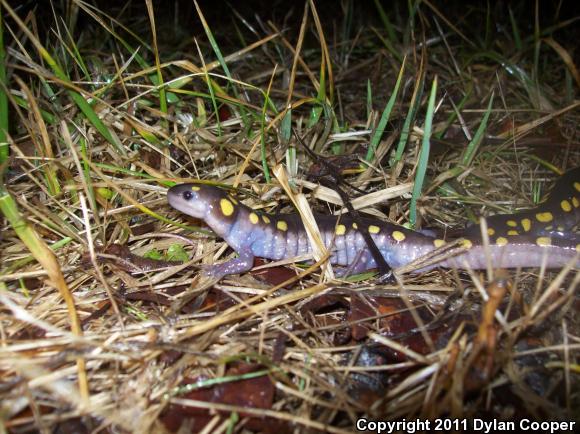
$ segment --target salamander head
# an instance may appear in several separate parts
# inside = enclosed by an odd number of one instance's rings
[[[238,202],[224,191],[218,187],[194,183],[175,185],[168,190],[167,197],[169,204],[174,208],[184,213],[193,217],[206,220],[212,214],[223,217],[231,217],[235,214]]]

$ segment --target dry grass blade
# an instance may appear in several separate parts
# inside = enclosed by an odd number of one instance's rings
[[[576,83],[576,86],[580,88],[580,74],[569,52],[565,48],[552,38],[546,38],[544,41],[557,52],[559,56],[560,56],[570,72]]]
[[[38,234],[25,220],[18,210],[16,202],[9,193],[8,193],[0,186],[0,210],[12,227],[18,236],[45,270],[49,278],[50,285],[57,289],[65,302],[68,312],[72,332],[77,336],[82,336],[82,330],[76,308],[75,301],[67,284],[59,263],[54,253],[46,244]],[[86,364],[83,358],[78,357],[77,361],[79,385],[79,393],[82,399],[82,402],[86,403],[89,397],[89,392],[86,371]]]
[[[514,130],[499,135],[498,137],[506,138],[513,135],[513,138],[516,139],[520,138],[528,134],[535,129],[542,125],[567,113],[576,109],[580,106],[580,101],[575,101],[575,102],[561,109],[530,122],[520,126]]]
[[[413,183],[403,183],[396,186],[390,187],[380,190],[355,198],[351,201],[353,208],[357,210],[363,210],[370,207],[388,202],[389,200],[407,195],[412,191]],[[337,205],[343,205],[340,195],[336,191],[324,186],[303,180],[297,180],[296,183],[313,191],[312,195],[318,199],[324,201]],[[340,211],[345,212],[344,208]]]
[[[323,262],[322,270],[327,279],[334,280],[334,275],[331,265],[325,261],[329,258],[329,253],[323,243],[318,226],[308,202],[302,194],[295,194],[289,184],[286,172],[282,166],[278,165],[273,170],[274,174],[295,206],[305,226],[306,230],[312,250],[314,259],[318,262]]]
[[[286,107],[290,107],[293,96],[297,70],[298,63],[301,58],[301,50],[304,39],[305,34],[307,27],[309,7],[309,3],[305,2],[304,12],[303,15],[298,38],[294,51],[293,56],[293,60],[288,87],[288,93]]]
[[[59,194],[61,190],[58,180],[56,171],[51,160],[54,160],[54,154],[47,129],[45,123],[35,99],[30,90],[26,85],[18,76],[14,78],[26,96],[27,101],[31,108],[34,116],[34,122],[40,134],[43,143],[37,143],[36,148],[39,155],[46,159],[48,163],[45,172],[45,176],[49,192],[53,195]]]
[[[326,67],[326,71],[328,75],[329,102],[331,102],[335,99],[333,97],[335,87],[334,82],[332,70],[332,62],[330,56],[328,47],[320,19],[315,4],[313,0],[307,0],[311,8],[318,37],[320,41],[322,52],[322,65]]]
[[[256,304],[250,305],[251,299],[246,302],[246,310],[236,306],[223,312],[217,317],[193,325],[183,334],[182,339],[190,338],[214,329],[219,326],[243,319],[255,314],[259,314],[263,311],[267,311],[279,306],[303,299],[321,292],[326,288],[326,284],[319,284],[298,292],[291,293]],[[321,263],[316,263],[300,275],[304,276],[320,267]],[[278,287],[276,287],[268,292],[274,292]],[[261,294],[261,298],[268,294]],[[279,287],[283,287],[282,283]]]

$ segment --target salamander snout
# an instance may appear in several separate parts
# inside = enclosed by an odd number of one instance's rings
[[[205,189],[196,184],[180,184],[172,187],[168,190],[167,197],[170,206],[184,213],[197,218],[203,218],[207,209],[207,200],[206,195],[202,194]]]

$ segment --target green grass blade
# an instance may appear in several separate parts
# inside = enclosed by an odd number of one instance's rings
[[[50,273],[48,262],[46,256],[48,250],[47,246],[34,229],[22,216],[14,199],[5,189],[4,185],[0,185],[0,211],[4,216],[18,237],[30,251],[36,260]]]
[[[104,29],[106,33],[112,36],[134,57],[143,70],[151,68],[150,66],[144,58],[138,54],[137,50],[121,37],[119,33],[115,31],[115,28],[120,28],[125,32],[131,35],[136,40],[139,47],[143,47],[148,51],[152,51],[151,47],[135,33],[121,22],[117,20],[112,16],[106,14],[102,14],[106,17],[106,21],[99,15],[96,13],[97,7],[88,3],[76,1],[76,3],[84,12],[90,16]],[[114,24],[114,27],[107,24],[109,23]]]
[[[87,195],[90,202],[93,210],[97,210],[98,209],[93,186],[91,179],[90,167],[88,163],[89,153],[87,147],[86,139],[83,136],[80,140],[80,149],[82,161],[83,174],[88,191],[87,190]]]
[[[224,72],[228,78],[232,79],[231,73],[223,56],[215,38],[197,2],[198,1],[194,1],[198,14],[202,22],[202,25],[207,36],[211,46]]]
[[[60,182],[56,165],[51,161],[54,157],[54,151],[49,138],[49,134],[39,109],[38,104],[31,91],[19,77],[15,75],[14,80],[19,86],[23,94],[29,102],[30,108],[30,116],[33,116],[42,140],[36,142],[36,153],[49,159],[42,167],[40,171],[43,175],[46,185],[51,196],[57,196],[61,191]]]
[[[376,149],[381,139],[395,103],[402,80],[405,67],[406,59],[404,59],[395,85],[395,88],[390,97],[381,116],[379,123],[371,138],[365,160],[369,163],[374,157]]]
[[[371,29],[383,44],[389,53],[394,56],[396,60],[400,63],[404,62],[403,61],[403,57],[401,54],[400,49],[397,48],[397,46],[393,45],[390,40],[387,39],[380,33],[375,29]]]
[[[384,9],[379,0],[374,0],[375,7],[378,11],[381,21],[387,33],[389,41],[393,44],[398,43],[397,39],[396,34],[394,27],[390,21]]]
[[[318,123],[323,112],[323,107],[320,105],[316,104],[311,108],[307,126],[309,128],[311,128]]]
[[[411,37],[415,32],[415,21],[418,9],[422,1],[412,0],[407,0],[408,18],[406,22],[405,30],[403,36],[403,46],[407,47],[410,43]]]
[[[494,95],[492,94],[489,101],[487,109],[479,126],[474,136],[468,145],[464,154],[462,158],[462,165],[467,168],[471,163],[480,144],[483,138],[483,136],[487,127],[489,118],[492,110]]]
[[[366,103],[367,119],[370,119],[371,114],[372,110],[372,88],[371,84],[370,79],[367,79],[367,94]]]
[[[106,140],[114,146],[121,155],[127,155],[118,137],[102,122],[89,103],[82,95],[75,91],[70,90],[67,92],[88,120]]]
[[[477,130],[474,136],[466,148],[461,158],[461,163],[449,169],[437,176],[437,177],[431,184],[431,189],[435,188],[451,178],[455,178],[465,172],[465,171],[471,164],[478,148],[483,138],[483,136],[488,124],[489,117],[492,111],[493,101],[494,97],[492,93],[487,109]]]
[[[34,261],[35,259],[33,255],[29,255],[22,258],[12,262],[7,267],[3,269],[0,275],[9,274]],[[64,247],[74,240],[72,237],[65,237],[49,245],[49,248],[55,252]]]
[[[453,123],[457,119],[458,115],[469,100],[473,91],[473,85],[470,81],[463,97],[457,105],[455,110],[452,110],[444,124],[442,128],[438,129],[438,131],[433,135],[438,139],[442,139],[448,129]]]
[[[235,81],[234,80],[228,67],[224,57],[222,54],[218,44],[200,8],[197,1],[194,0],[195,7],[202,23],[204,30],[212,48],[224,72],[231,82]],[[243,106],[240,106],[240,114],[242,118],[242,124],[247,127],[248,121],[246,111]],[[233,86],[232,88],[234,92],[236,99],[240,100],[240,95],[238,94],[237,87]]]
[[[46,110],[41,109],[40,111],[43,119],[47,124],[53,125],[57,123],[58,121],[55,115],[51,113]],[[23,98],[17,95],[11,95],[13,103],[15,103],[27,111],[31,109],[27,101]]]
[[[283,140],[285,144],[289,142],[292,132],[292,110],[293,109],[289,108],[284,115],[281,121],[280,128],[280,133]]]
[[[261,113],[260,120],[260,131],[261,153],[262,166],[265,179],[268,184],[271,180],[267,159],[266,138],[267,109],[268,105],[268,101],[270,101],[270,93],[274,80],[275,74],[275,70],[271,78],[265,95],[264,96],[264,102]]]
[[[127,202],[135,207],[145,214],[150,216],[165,223],[192,231],[208,235],[212,235],[212,232],[203,229],[197,226],[186,225],[172,220],[153,211],[136,200],[132,196],[128,194],[119,186],[107,178],[99,169],[96,164],[92,162],[81,154],[83,161],[90,166],[92,172],[97,176],[106,184],[108,188],[114,191]]]
[[[325,61],[323,56],[320,68],[320,85],[318,90],[316,99],[317,103],[312,108],[310,114],[309,121],[307,125],[310,128],[317,124],[320,120],[326,104],[326,74]]]
[[[538,84],[539,76],[540,48],[541,48],[541,36],[539,18],[539,9],[538,0],[535,3],[535,9],[534,42],[534,50],[533,73],[534,85],[539,88],[539,82]]]
[[[420,105],[424,90],[424,75],[421,73],[419,79],[416,84],[410,106],[402,128],[394,159],[391,166],[402,160],[403,155],[410,133],[412,124]]]
[[[158,87],[160,110],[164,115],[167,115],[168,111],[166,91],[163,77],[161,67],[156,31],[155,20],[152,3],[151,0],[145,0],[150,21],[151,33],[153,41],[153,49],[155,61],[156,75],[156,79]],[[166,118],[162,120],[162,124],[166,129],[168,125]]]
[[[565,85],[564,86],[566,98],[567,102],[570,104],[573,102],[574,96],[575,87],[573,82],[572,75],[569,70],[566,70],[565,73],[564,81]]]
[[[546,99],[539,87],[537,87],[534,81],[524,69],[509,59],[493,51],[487,51],[485,52],[479,52],[473,55],[465,64],[471,64],[476,58],[487,58],[496,62],[503,67],[506,72],[519,80],[526,91],[531,102],[536,106],[538,106],[540,101]]]
[[[341,40],[351,40],[352,38],[353,19],[354,13],[354,2],[346,2],[345,7],[346,9],[342,15],[342,23]],[[349,48],[347,44],[342,44],[340,48],[340,58],[343,63],[348,55]]]
[[[109,130],[94,111],[89,103],[81,94],[76,91],[71,89],[75,87],[71,82],[65,72],[35,36],[25,25],[16,13],[6,4],[5,0],[1,1],[7,11],[34,45],[40,55],[48,65],[58,79],[69,85],[67,92],[77,106],[89,121],[106,140],[115,146],[121,155],[126,155],[125,151],[120,141],[116,135]]]
[[[430,151],[430,142],[435,106],[435,102],[437,90],[437,75],[433,81],[428,104],[421,150],[420,149],[419,160],[417,168],[410,206],[410,223],[413,228],[415,226],[417,219],[417,202],[420,197],[425,177]]]
[[[522,42],[518,25],[513,13],[513,11],[509,4],[508,3],[508,7],[510,22],[511,24],[514,43],[518,52],[522,52]]]
[[[298,176],[298,163],[296,149],[294,146],[289,146],[286,151],[285,156],[287,169],[289,177],[292,183],[294,179]]]
[[[80,52],[76,41],[74,37],[66,26],[63,26],[68,40],[68,45],[62,40],[62,46],[68,51],[70,55],[75,61],[78,66],[81,70],[86,80],[89,81],[91,80],[91,74],[88,67],[85,62],[83,57]],[[92,85],[93,90],[96,88]]]
[[[495,23],[492,22],[491,15],[491,7],[489,3],[490,2],[487,2],[486,7],[486,23],[485,27],[484,46],[487,49],[490,45],[490,43],[491,35],[494,34],[494,29]]]
[[[221,122],[219,116],[219,111],[215,92],[211,78],[207,69],[205,66],[205,62],[200,48],[196,39],[195,41],[196,47],[201,61],[203,65],[203,72],[208,89],[210,97],[216,118],[216,122],[217,132],[218,137],[221,136],[222,131]]]
[[[6,80],[6,67],[5,63],[6,59],[4,44],[3,31],[4,23],[2,18],[3,12],[0,4],[0,179],[1,181],[2,167],[7,160],[9,155],[9,149],[7,141],[8,129],[8,98],[7,96],[8,84]]]

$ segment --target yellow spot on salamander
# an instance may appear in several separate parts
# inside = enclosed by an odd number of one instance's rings
[[[227,216],[231,216],[234,212],[234,206],[233,204],[230,200],[223,198],[220,201],[220,207],[223,214],[223,215]]]
[[[435,247],[438,248],[446,244],[445,240],[441,239],[435,239],[433,242]]]
[[[541,213],[537,213],[536,216],[537,220],[541,222],[545,223],[549,222],[553,220],[553,216],[551,212],[545,212]]]
[[[517,227],[517,222],[513,220],[508,220],[507,223],[508,226],[513,227]]]
[[[572,206],[570,202],[567,200],[562,200],[560,204],[563,211],[565,212],[569,212],[572,210]]]
[[[577,244],[576,247],[576,251],[580,253],[580,244]]]
[[[500,246],[504,246],[508,244],[508,240],[504,237],[498,237],[496,240],[496,245]]]
[[[521,220],[521,224],[525,232],[526,232],[530,231],[531,227],[531,220],[527,218],[525,218]]]
[[[488,228],[487,231],[488,236],[493,236],[495,234],[495,230],[492,228]]]
[[[509,230],[507,233],[508,235],[513,236],[519,235],[518,231],[514,230]]]
[[[392,236],[396,241],[400,242],[404,241],[406,237],[404,233],[400,231],[393,231]]]
[[[346,229],[345,225],[339,224],[338,226],[337,224],[335,231],[336,235],[344,235],[346,231]]]
[[[265,224],[269,224],[270,222],[270,220],[268,216],[264,215],[262,215],[262,219]]]
[[[283,220],[279,220],[276,225],[279,230],[283,231],[287,231],[288,227],[287,223],[284,221]]]
[[[574,182],[574,187],[576,190],[576,191],[580,192],[580,182]]]
[[[357,223],[352,223],[352,228],[356,230],[357,228],[358,230],[358,226]]]
[[[536,240],[536,244],[540,246],[550,246],[551,244],[551,238],[547,237],[538,237]]]
[[[252,213],[249,214],[249,219],[253,225],[258,224],[259,220],[259,218],[257,214],[252,212]]]
[[[193,185],[191,188],[192,191],[199,191],[200,189],[200,187],[196,185]]]
[[[370,225],[368,228],[369,233],[374,234],[378,234],[380,232],[380,228],[379,227],[374,225]]]
[[[470,240],[464,239],[466,240],[463,240],[462,244],[464,248],[469,249],[473,246],[472,242]]]
[[[580,200],[579,202],[578,198],[574,197],[572,198],[572,202],[575,208],[578,208],[580,205]]]

